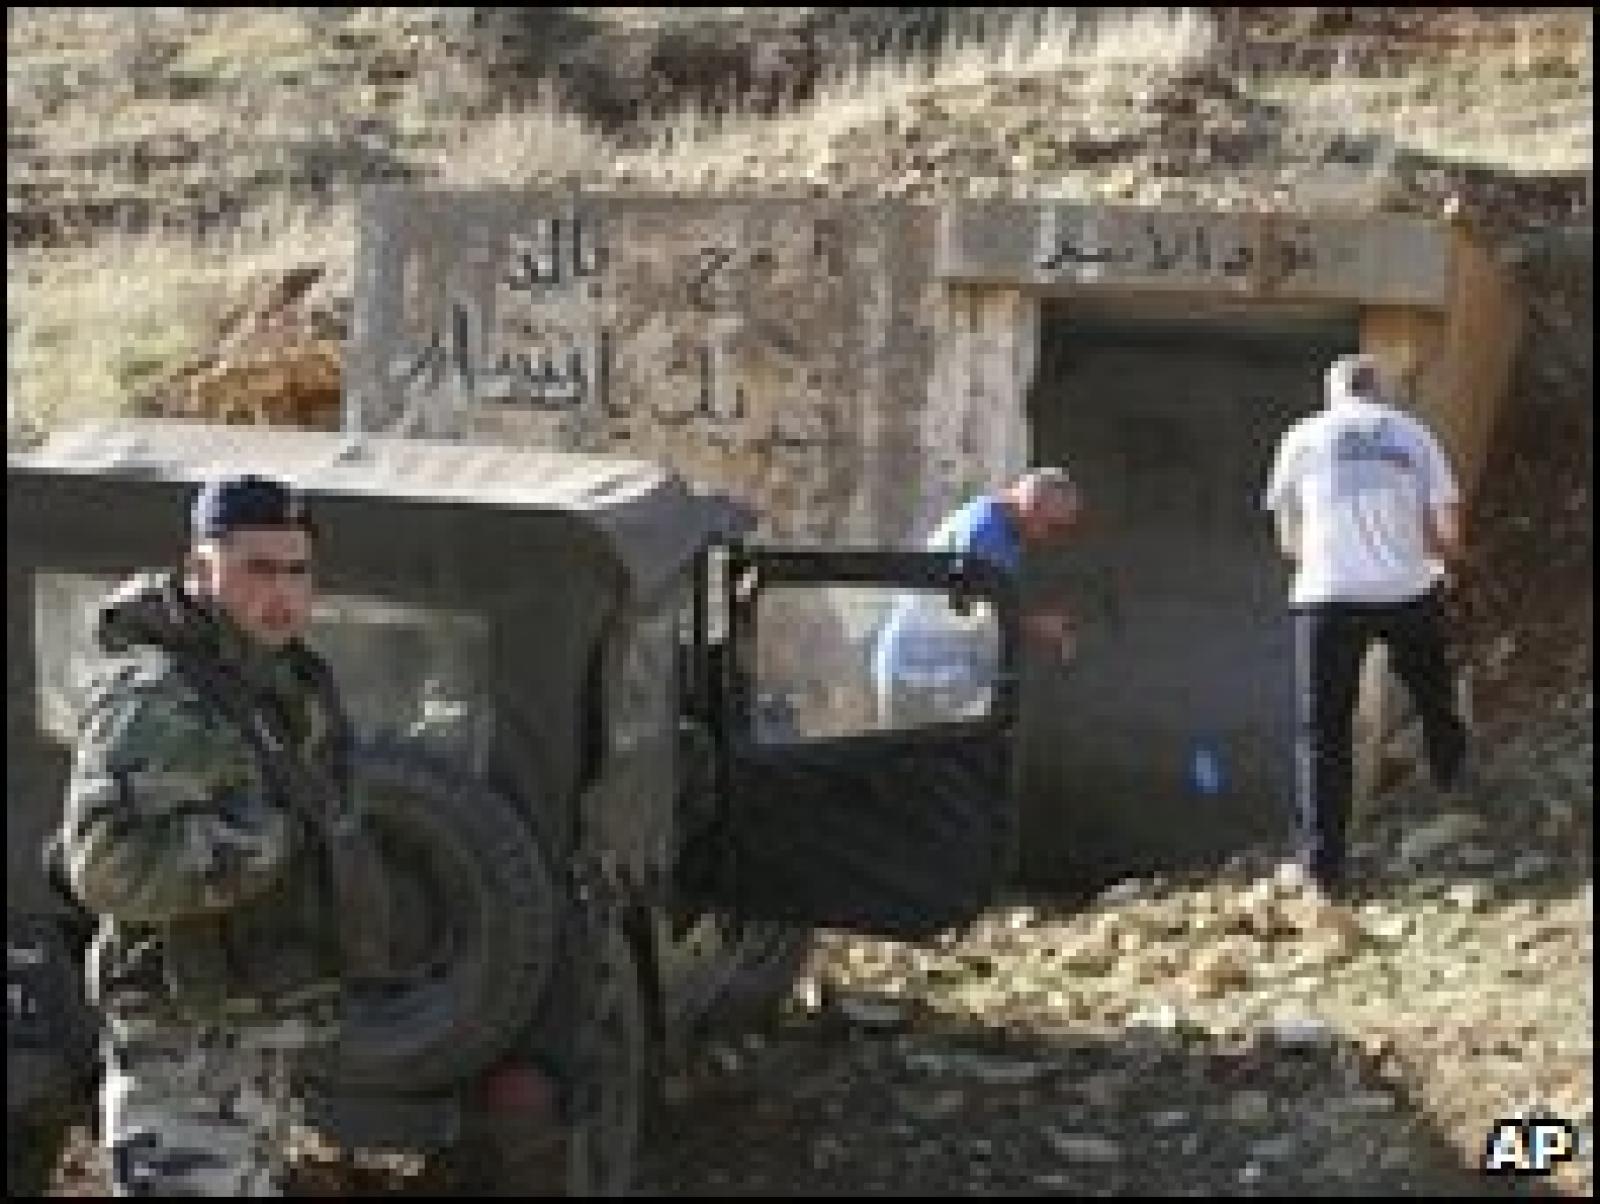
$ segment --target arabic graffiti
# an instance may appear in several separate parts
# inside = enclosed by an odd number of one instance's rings
[[[1339,237],[1325,228],[1320,234],[1310,223],[1298,222],[1288,229],[1271,231],[1267,240],[1267,256],[1269,268],[1279,280],[1286,280],[1292,277],[1359,269],[1363,263],[1359,244],[1349,237]]]
[[[1040,231],[1040,251],[1033,264],[1035,271],[1087,282],[1145,281],[1250,283],[1254,287],[1275,287],[1287,282],[1360,274],[1363,262],[1357,242],[1303,222],[1286,225],[1260,220],[1247,224],[1234,215],[1152,215],[1136,221],[1124,213],[1103,215],[1087,210],[1047,210]]]
[[[725,407],[719,404],[719,393],[727,391],[718,389],[719,382],[718,365],[722,357],[720,348],[707,344],[703,344],[697,348],[697,362],[699,373],[699,413],[714,421],[726,423],[737,422],[744,417],[744,397],[742,388],[736,385],[733,389],[733,403],[731,407]]]
[[[723,271],[734,259],[735,251],[722,247],[701,247],[686,287],[690,304],[703,313],[728,308],[732,300],[725,286],[721,287]]]
[[[844,234],[841,222],[833,217],[816,220],[813,227],[813,257],[825,263],[827,276],[831,279],[838,279],[844,275],[846,262]]]
[[[533,221],[531,234],[510,234],[511,266],[503,281],[511,290],[534,293],[560,285],[568,278],[574,281],[601,276],[606,263],[606,252],[597,237],[585,238],[585,221],[576,213],[563,217],[538,218]]]
[[[1075,287],[1162,291],[1215,291],[1232,295],[1438,305],[1448,298],[1450,241],[1444,229],[1429,219],[1392,216],[1307,216],[1251,209],[1169,210],[1061,202],[1037,203],[952,203],[939,214],[932,275],[941,282],[1025,287],[1058,284]]]
[[[726,426],[740,422],[745,418],[747,410],[744,387],[718,368],[724,353],[716,342],[701,342],[696,346],[692,357],[695,375],[695,399],[692,405],[672,409],[658,400],[651,403],[649,408],[653,417],[665,428],[680,428],[694,422],[716,426]]]
[[[435,260],[413,251],[405,266],[406,296],[416,293],[401,325],[410,332],[384,373],[408,413],[449,425],[472,407],[570,412],[584,410],[594,417],[623,418],[638,408],[664,426],[729,431],[748,422],[748,381],[732,358],[753,346],[793,357],[799,350],[780,324],[752,315],[747,294],[773,280],[781,253],[798,256],[807,272],[845,270],[845,229],[836,219],[821,220],[782,248],[708,229],[670,268],[682,308],[671,307],[641,327],[598,292],[608,275],[625,270],[628,282],[661,261],[644,256],[643,264],[617,263],[605,248],[592,214],[570,213],[519,219],[501,244],[506,257],[483,277],[470,270],[455,278],[420,266]],[[651,386],[639,392],[628,386],[642,370]],[[575,294],[564,287],[578,281],[590,281],[589,291]],[[616,334],[618,321],[631,333]]]
[[[1144,233],[1149,251],[1148,269],[1157,272],[1189,272],[1204,275],[1216,272],[1225,277],[1240,277],[1248,274],[1255,260],[1253,248],[1244,241],[1236,241],[1224,256],[1212,256],[1213,240],[1227,244],[1202,222],[1197,223],[1190,229],[1180,227],[1166,231],[1161,230],[1155,221],[1147,220],[1144,224]]]
[[[1101,278],[1110,271],[1129,276],[1164,275],[1234,278],[1247,277],[1256,261],[1256,252],[1242,231],[1197,219],[1159,221],[1150,217],[1135,226],[1130,223],[1102,221],[1091,212],[1048,210],[1041,240],[1043,249],[1035,264],[1038,271]]]
[[[685,292],[690,305],[701,312],[724,312],[741,309],[753,287],[753,278],[772,273],[781,259],[771,246],[738,247],[722,244],[700,246],[690,266],[685,284]],[[813,224],[810,253],[812,262],[794,266],[797,272],[814,273],[820,264],[827,280],[840,278],[845,270],[844,234],[840,223],[833,219],[821,219]]]
[[[1313,248],[1288,239],[1274,238],[1270,243],[1273,255],[1268,262],[1273,266],[1280,277],[1315,270],[1318,265],[1318,258]]]
[[[470,400],[551,410],[571,410],[591,401],[603,412],[616,414],[610,400],[611,332],[601,328],[589,345],[507,351],[481,359],[473,354],[472,316],[467,305],[455,300],[449,305],[448,342],[436,327],[424,349],[402,359],[392,370],[392,379],[407,393],[437,393],[453,380]]]
[[[421,350],[400,359],[392,368],[391,378],[407,396],[438,394],[453,382],[469,402],[551,411],[574,410],[588,405],[607,417],[624,417],[628,410],[612,398],[613,336],[611,330],[600,328],[591,341],[573,340],[560,345],[508,350],[481,357],[473,354],[471,335],[473,324],[467,305],[452,302],[444,332],[436,330]],[[676,428],[697,420],[722,427],[743,422],[748,412],[745,389],[722,368],[723,351],[715,342],[702,342],[692,355],[696,381],[694,405],[675,411],[656,403],[651,406],[652,415],[665,426]]]
[[[482,400],[509,404],[524,404],[537,408],[554,409],[573,408],[583,404],[589,394],[584,349],[572,347],[567,349],[565,370],[557,366],[557,358],[546,349],[535,353],[502,353],[496,358],[494,371],[487,375],[481,394]]]

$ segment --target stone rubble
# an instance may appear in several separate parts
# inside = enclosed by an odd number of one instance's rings
[[[794,1181],[794,1190],[843,1190],[874,1180],[932,1192],[1013,1190],[1051,1193],[1484,1192],[1476,1163],[1489,1122],[1539,1106],[1587,1126],[1592,1121],[1592,733],[1592,697],[1582,690],[1558,699],[1495,755],[1482,792],[1457,811],[1428,815],[1425,791],[1398,790],[1368,817],[1358,869],[1367,897],[1342,910],[1317,903],[1293,871],[1242,860],[1232,875],[1120,885],[1073,913],[1044,904],[995,908],[959,938],[921,946],[829,936],[813,969],[834,999],[873,995],[924,1001],[892,1035],[847,1016],[844,1034],[825,1039],[815,1016],[798,1009],[776,1036],[825,1064],[844,1055],[854,1071],[830,1084],[850,1137],[829,1156],[828,1177]],[[653,1183],[674,1192],[711,1183],[700,1168],[783,1164],[794,1135],[819,1122],[808,1104],[783,1105],[791,1128],[734,1158],[694,1144],[721,1091],[736,1099],[768,1089],[757,1064],[744,1075],[717,1079],[682,1116],[673,1153],[663,1153]],[[1532,802],[1549,821],[1508,848],[1492,835]],[[1558,1191],[1580,1194],[1592,1189],[1592,1154],[1560,1170]],[[899,1053],[881,1060],[865,1052],[888,1040]]]

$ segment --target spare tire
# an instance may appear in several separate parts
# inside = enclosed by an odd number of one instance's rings
[[[392,961],[399,972],[392,982],[357,989],[331,1076],[333,1086],[355,1092],[424,1091],[451,1086],[484,1070],[521,1034],[541,999],[552,968],[559,900],[550,856],[514,803],[485,786],[408,752],[365,750],[355,758],[354,780],[382,857],[393,913]]]

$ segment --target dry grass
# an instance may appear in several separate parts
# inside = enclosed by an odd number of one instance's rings
[[[650,128],[640,146],[613,147],[581,120],[545,105],[506,114],[468,133],[445,164],[445,180],[463,187],[520,186],[532,180],[599,170],[624,178],[716,178],[756,157],[799,170],[775,171],[775,178],[807,175],[805,169],[826,158],[834,141],[854,131],[875,127],[890,133],[913,121],[916,104],[932,96],[974,92],[1026,79],[1067,76],[1079,81],[1087,107],[1060,117],[1070,124],[1094,124],[1101,104],[1114,107],[1137,86],[1158,82],[1202,60],[1213,47],[1212,23],[1198,10],[1154,13],[1131,12],[1090,24],[1068,11],[1042,10],[1039,19],[1019,19],[989,38],[952,44],[935,58],[839,65],[810,101],[776,118],[687,108]]]
[[[300,264],[349,262],[354,250],[354,220],[351,212],[314,215],[288,211],[263,216],[254,229],[202,243],[163,237],[114,237],[93,248],[45,254],[13,252],[9,257],[7,445],[26,443],[53,427],[112,414],[212,344],[221,317],[255,281]]]
[[[1252,83],[1252,95],[1284,106],[1286,124],[1308,132],[1383,139],[1397,152],[1406,152],[1517,173],[1589,171],[1592,165],[1592,46],[1585,37],[1538,49],[1521,39],[1511,49],[1486,48],[1428,70],[1368,79],[1341,74],[1323,82],[1285,78]]]
[[[934,59],[839,65],[808,103],[775,118],[686,108],[620,148],[578,118],[546,104],[507,113],[463,132],[444,163],[444,180],[461,187],[529,186],[573,175],[677,189],[726,186],[731,179],[750,176],[776,185],[822,181],[842,144],[861,141],[888,142],[936,112],[964,139],[997,139],[1005,119],[1027,120],[995,98],[1020,81],[1047,81],[1059,90],[1037,113],[1056,138],[1140,134],[1150,127],[1140,104],[1165,82],[1210,59],[1217,47],[1214,23],[1203,10],[1126,11],[1089,23],[1066,10],[1041,10],[976,40],[952,44]],[[1293,165],[1318,167],[1325,147],[1339,139],[1375,139],[1382,145],[1376,171],[1406,152],[1515,172],[1587,171],[1592,163],[1592,58],[1587,37],[1541,40],[1534,36],[1543,21],[1529,18],[1506,47],[1480,48],[1386,78],[1339,73],[1325,80],[1285,75],[1238,80],[1248,100],[1279,106]],[[1096,195],[1093,180],[1073,181],[1059,174],[1022,189],[1024,196]]]
[[[563,111],[547,100],[533,107],[506,111],[457,133],[455,142],[441,154],[439,182],[443,187],[466,189],[516,185],[534,179],[555,179],[602,170],[615,153],[603,136],[579,116]]]

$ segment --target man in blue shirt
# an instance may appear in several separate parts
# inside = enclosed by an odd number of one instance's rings
[[[956,718],[982,708],[994,683],[998,653],[993,622],[954,615],[943,596],[906,595],[897,604],[875,640],[872,668],[881,726],[902,727],[937,718]],[[1061,468],[1036,468],[997,493],[977,496],[950,514],[925,541],[926,550],[980,556],[1015,577],[1020,573],[1024,547],[1053,542],[1078,522],[1082,502],[1075,484]],[[1070,654],[1070,628],[1066,614],[1058,610],[1035,610],[1023,615],[1023,629],[1030,642],[1063,659]]]

